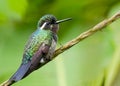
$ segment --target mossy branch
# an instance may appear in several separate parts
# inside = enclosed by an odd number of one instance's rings
[[[110,24],[120,18],[120,12],[117,12],[117,13],[113,15],[113,16],[109,18],[104,20],[96,25],[92,28],[91,28],[88,30],[84,32],[77,37],[70,41],[64,45],[57,49],[53,55],[53,59],[54,58],[60,54],[67,50],[81,41],[86,38],[92,35],[98,31],[101,31],[102,29]],[[14,83],[12,82],[6,81],[4,82],[0,85],[1,86],[9,86]]]

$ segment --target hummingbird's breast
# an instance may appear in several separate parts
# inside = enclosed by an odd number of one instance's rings
[[[55,50],[56,46],[56,42],[53,38],[50,49],[49,50],[48,56],[50,59],[51,60],[52,60],[52,56]]]

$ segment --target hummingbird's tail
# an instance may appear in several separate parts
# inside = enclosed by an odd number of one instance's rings
[[[21,64],[21,66],[19,68],[9,80],[7,81],[12,82],[13,82],[13,83],[18,81],[22,79],[23,79],[29,68],[31,64],[31,62],[29,62],[25,64]]]

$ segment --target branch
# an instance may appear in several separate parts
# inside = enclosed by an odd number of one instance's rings
[[[56,50],[53,56],[54,58],[60,54],[67,50],[81,41],[88,37],[92,35],[98,31],[101,31],[102,29],[110,24],[120,18],[120,11],[118,12],[108,19],[106,19],[96,25],[92,28],[84,32],[77,37],[67,43],[61,47]]]
[[[117,12],[117,13],[113,15],[113,16],[109,18],[104,20],[96,25],[92,28],[84,32],[77,37],[67,43],[61,47],[57,49],[53,55],[53,59],[60,54],[67,50],[81,41],[86,38],[92,35],[98,31],[101,31],[102,29],[110,24],[115,21],[119,18],[120,18],[120,12]],[[6,81],[4,82],[0,85],[1,86],[9,86],[14,83]]]

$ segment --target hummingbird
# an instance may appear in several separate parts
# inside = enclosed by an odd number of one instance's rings
[[[52,15],[48,14],[46,15],[45,15],[38,21],[37,28],[35,32],[33,32],[25,46],[24,50],[23,57],[20,67],[18,69],[12,76],[8,81],[12,83],[14,83],[28,76],[29,74],[38,69],[42,66],[48,62],[52,60],[52,56],[55,50],[57,41],[58,40],[57,33],[59,29],[59,23],[61,23],[65,21],[71,20],[71,18],[67,18],[62,20],[57,21],[56,17]]]

